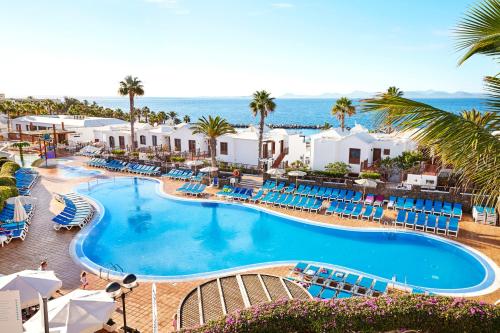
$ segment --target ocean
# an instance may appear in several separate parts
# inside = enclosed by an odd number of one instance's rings
[[[182,120],[183,115],[189,115],[192,122],[201,116],[218,115],[225,118],[232,124],[246,124],[259,122],[251,113],[248,106],[251,98],[181,98],[137,97],[135,106],[140,107],[148,106],[153,111],[176,111]],[[276,99],[277,109],[267,118],[266,123],[277,125],[288,124],[311,125],[321,125],[327,122],[338,127],[338,120],[330,114],[331,107],[335,104],[335,99],[315,98],[291,98],[289,99]],[[416,99],[441,109],[458,113],[464,110],[476,109],[481,110],[485,108],[483,99],[471,98],[438,98],[434,99]],[[120,108],[125,111],[129,109],[127,97],[85,97],[89,101],[93,101],[105,107]],[[358,123],[372,130],[374,117],[372,113],[365,113],[358,109],[358,113],[346,119],[346,126],[353,126]],[[358,106],[359,100],[353,100]]]

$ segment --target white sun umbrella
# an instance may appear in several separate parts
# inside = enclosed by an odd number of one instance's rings
[[[201,169],[200,168],[200,172],[207,173],[208,173],[209,177],[209,183],[211,186],[211,173],[220,170],[216,167],[208,166]]]
[[[62,282],[55,275],[53,271],[24,270],[20,272],[0,277],[0,291],[15,290],[19,290],[21,301],[21,307],[25,308],[39,304],[39,295],[43,298],[49,298],[58,290],[62,287]]]
[[[97,331],[101,329],[111,316],[116,306],[115,302],[105,291],[101,291],[76,289],[68,294],[48,302],[47,309],[50,332],[81,333],[89,333]],[[24,324],[24,328],[26,332],[44,332],[43,313],[42,309]]]
[[[374,180],[370,179],[366,179],[362,178],[364,179],[359,179],[355,180],[355,184],[356,183],[363,186],[363,196],[365,193],[366,188],[376,188],[377,186],[377,182]]]
[[[276,178],[277,181],[278,179],[278,177],[284,174],[285,174],[286,171],[282,169],[270,168],[272,169],[267,170],[266,173],[272,176],[275,176]]]
[[[196,167],[204,164],[205,163],[201,160],[192,160],[187,162],[186,161],[186,165],[190,167],[195,167],[195,174],[196,172]]]
[[[294,177],[296,177],[296,182],[295,186],[297,186],[298,181],[298,177],[302,177],[306,175],[307,173],[303,171],[298,170],[294,170],[289,172],[288,171],[288,175]]]
[[[19,197],[16,197],[15,200],[14,209],[13,222],[19,223],[27,220],[28,218],[28,216],[22,203]]]

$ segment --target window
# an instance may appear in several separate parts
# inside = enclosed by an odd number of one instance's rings
[[[384,149],[383,152],[384,155],[390,155],[390,149]]]
[[[153,146],[157,146],[157,137],[158,136],[154,135],[152,137],[152,144]]]
[[[349,164],[359,164],[360,162],[361,149],[352,148],[350,148],[349,151]]]
[[[174,145],[175,151],[181,151],[181,139],[174,139]]]
[[[16,124],[16,131],[20,132],[22,128],[21,129],[21,124]]]
[[[140,144],[145,145],[146,145],[146,137],[144,135],[140,135]]]
[[[112,148],[116,147],[115,146],[115,140],[113,136],[110,136],[109,139],[109,146]]]
[[[25,125],[26,129],[26,131],[29,131],[30,129],[30,125]]]
[[[220,142],[220,154],[223,155],[228,155],[228,146],[227,142]]]
[[[188,143],[188,148],[190,153],[195,153],[196,151],[196,141],[194,140],[189,140]]]
[[[97,143],[101,141],[99,139],[95,139],[94,142]]]
[[[272,141],[271,146],[271,154],[274,155],[275,153],[275,143],[276,142]]]

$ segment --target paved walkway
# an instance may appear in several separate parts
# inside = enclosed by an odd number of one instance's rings
[[[52,200],[52,192],[67,193],[77,184],[91,180],[83,178],[71,180],[58,178],[57,169],[38,169],[42,175],[41,179],[32,191],[37,203],[37,210],[25,242],[15,240],[0,250],[0,274],[9,274],[25,269],[36,269],[41,259],[48,260],[49,269],[54,270],[63,283],[62,294],[79,287],[79,275],[82,269],[69,257],[69,245],[76,231],[55,231],[52,227],[51,218],[64,207]],[[461,222],[461,230],[458,240],[481,251],[500,264],[500,228],[496,227],[480,225],[470,222],[470,216],[465,216],[465,222]],[[171,331],[171,319],[181,300],[187,292],[205,279],[195,281],[178,283],[157,283],[159,322],[160,329]],[[127,319],[129,326],[138,328],[142,332],[151,332],[151,283],[141,283],[139,287],[127,297]],[[389,227],[382,224],[341,219],[335,217],[296,211],[292,211],[276,208],[270,208],[296,216],[303,217],[327,223],[363,227]],[[90,284],[90,289],[102,289],[110,282],[91,274],[89,278]],[[252,270],[252,272],[266,273],[283,276],[288,272],[289,266],[277,267],[278,268]],[[500,290],[478,298],[488,302],[493,302],[500,298]],[[164,190],[172,194],[181,182],[165,181]],[[122,323],[121,316],[121,308],[112,316],[118,323]],[[123,175],[106,171],[103,176],[108,177]],[[81,165],[84,158],[76,158],[72,164]]]

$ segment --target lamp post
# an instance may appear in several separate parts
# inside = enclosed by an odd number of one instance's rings
[[[105,290],[109,296],[116,300],[119,296],[122,302],[123,316],[123,329],[124,333],[129,332],[126,322],[126,316],[125,299],[127,294],[133,291],[138,285],[136,276],[133,274],[127,274],[123,279],[121,283],[119,282],[112,282],[108,284]]]

